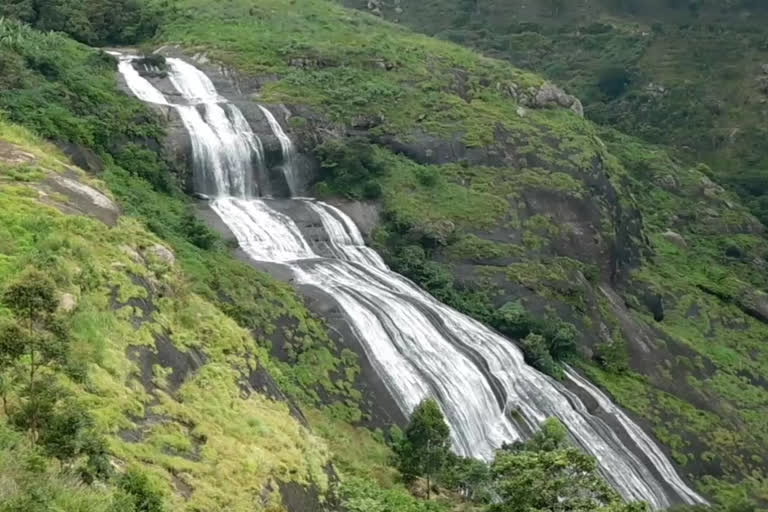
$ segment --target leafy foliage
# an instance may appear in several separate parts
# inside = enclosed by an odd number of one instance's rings
[[[450,445],[450,428],[447,424],[437,402],[433,399],[427,399],[417,406],[412,413],[409,423],[404,432],[403,438],[396,448],[398,460],[398,467],[406,482],[412,482],[416,477],[423,476],[427,478],[427,492],[429,497],[430,487],[430,482],[442,469],[448,456]]]
[[[93,45],[118,44],[133,44],[150,37],[156,32],[164,11],[159,4],[145,0],[8,0],[0,9],[0,16],[15,18],[29,24],[42,31],[63,31],[78,41]]]
[[[118,91],[116,83],[116,62],[111,56],[88,48],[58,34],[44,34],[12,20],[0,19],[0,61],[13,78],[4,94],[0,98],[0,107],[9,119],[34,130],[38,135],[54,140],[62,140],[89,147],[98,151],[114,151],[116,141],[162,136],[163,131],[159,119],[151,115],[145,106]]]
[[[325,173],[322,177],[331,188],[331,191],[339,195],[357,199],[377,199],[382,195],[381,185],[374,180],[382,174],[384,170],[381,164],[373,157],[373,147],[362,139],[343,140],[330,139],[315,148],[315,152]]]
[[[152,483],[145,473],[133,469],[122,474],[117,480],[117,486],[125,493],[125,499],[131,503],[132,509],[138,512],[162,512],[166,510],[163,501],[162,491],[152,484]]]
[[[610,67],[602,70],[599,75],[598,82],[598,88],[610,99],[615,99],[625,92],[631,81],[628,71],[622,68],[616,67]]]
[[[354,512],[388,512],[392,511],[405,512],[444,512],[446,508],[436,503],[423,501],[413,497],[404,489],[383,489],[369,480],[354,477],[345,480],[341,487],[342,503],[347,511]]]
[[[599,475],[595,459],[568,445],[566,429],[557,419],[548,419],[531,441],[508,447],[499,452],[491,468],[500,502],[492,504],[488,510],[492,512],[520,512],[532,510],[561,511],[592,511],[615,505],[621,510],[642,512],[648,508],[643,504],[623,505],[620,497]]]

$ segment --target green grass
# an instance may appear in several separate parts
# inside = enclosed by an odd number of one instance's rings
[[[321,110],[333,121],[348,122],[360,117],[379,115],[385,119],[376,131],[406,135],[416,130],[440,134],[462,131],[468,143],[479,144],[492,140],[494,124],[512,116],[517,106],[501,91],[512,82],[523,88],[542,83],[538,77],[517,70],[495,60],[482,58],[463,48],[407,32],[367,15],[347,10],[322,1],[303,2],[301,9],[294,9],[286,0],[272,0],[255,5],[243,0],[235,0],[222,9],[207,1],[185,0],[178,4],[181,14],[165,26],[157,40],[180,44],[191,50],[200,49],[210,53],[211,57],[253,75],[279,75],[281,79],[268,85],[262,93],[263,101],[279,101],[309,105]],[[469,73],[468,87],[475,99],[471,107],[454,92],[454,73]],[[290,65],[297,59],[306,59],[313,63],[308,70]]]
[[[273,365],[266,350],[212,302],[194,291],[194,277],[183,270],[189,265],[159,266],[149,260],[135,261],[134,255],[162,241],[128,216],[112,229],[93,219],[66,215],[37,201],[36,182],[11,186],[4,175],[0,180],[0,222],[5,233],[12,233],[12,242],[3,245],[0,280],[7,282],[29,264],[48,268],[60,293],[71,293],[78,298],[78,308],[66,320],[71,329],[75,353],[90,369],[87,384],[67,383],[94,416],[98,431],[109,436],[110,450],[120,465],[137,465],[154,474],[174,498],[175,506],[191,510],[253,510],[252,497],[276,479],[316,485],[322,492],[328,485],[323,468],[329,456],[326,445],[290,416],[287,404],[274,402],[258,394],[243,395],[239,383],[242,372],[264,365],[279,376],[281,371]],[[171,370],[156,365],[154,382],[160,386],[153,397],[139,384],[140,370],[128,356],[129,347],[154,347],[154,335],[168,333],[179,350],[199,349],[206,354],[206,365],[183,384],[176,394],[163,387]],[[116,290],[118,301],[147,297],[155,309],[150,320],[137,329],[131,322],[137,312],[128,306],[115,310],[109,298]],[[195,490],[187,502],[172,491],[174,478],[180,478]],[[143,439],[128,443],[116,434],[123,429],[144,430]],[[0,138],[7,132],[18,142],[25,132],[2,123]],[[31,135],[23,150],[38,154],[44,150]],[[140,427],[143,417],[150,413],[166,419]],[[151,285],[153,296],[131,279],[139,277]],[[290,297],[290,291],[263,278],[276,291]],[[274,303],[281,304],[279,295],[269,296],[269,288],[260,291]],[[201,453],[191,459],[183,453],[197,450]],[[97,496],[98,492],[90,489],[82,494]]]
[[[664,144],[691,163],[703,159],[713,168],[718,179],[736,191],[751,210],[765,222],[766,208],[764,171],[768,163],[768,155],[762,142],[766,134],[764,109],[765,95],[757,84],[761,65],[768,61],[765,26],[766,10],[760,6],[713,2],[697,3],[695,12],[682,3],[676,6],[667,2],[603,2],[596,0],[576,4],[564,2],[555,10],[548,0],[474,3],[435,0],[402,5],[398,14],[392,4],[381,7],[384,19],[396,20],[413,29],[474,48],[551,79],[582,99],[589,119],[641,137],[652,143]],[[614,96],[600,90],[600,79],[608,68],[625,69],[630,81],[626,90]],[[347,0],[344,4],[367,11],[365,1]]]

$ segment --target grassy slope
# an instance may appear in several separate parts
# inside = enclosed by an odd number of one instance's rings
[[[110,449],[118,466],[142,465],[170,490],[179,480],[195,490],[187,503],[174,493],[175,506],[198,510],[252,510],[252,497],[275,479],[328,486],[323,468],[329,457],[326,446],[291,417],[287,406],[257,394],[243,397],[239,385],[240,373],[258,365],[269,365],[269,356],[255,345],[248,333],[201,296],[193,292],[181,268],[148,258],[137,260],[134,255],[161,242],[132,219],[124,217],[114,229],[86,217],[64,215],[53,207],[41,205],[36,189],[38,181],[65,168],[56,152],[25,132],[4,123],[0,125],[0,139],[15,141],[23,150],[41,156],[35,176],[18,176],[16,164],[0,163],[0,211],[3,246],[0,280],[7,282],[28,265],[43,265],[55,278],[58,291],[77,296],[78,308],[67,318],[78,358],[90,367],[86,384],[66,383],[94,415],[99,431],[108,435]],[[176,391],[163,381],[171,370],[154,365],[151,375],[143,375],[138,363],[126,357],[130,347],[153,346],[155,335],[169,334],[178,350],[201,349],[207,356],[206,364]],[[148,300],[156,310],[137,328],[134,320],[143,315],[128,304],[133,300]],[[118,432],[136,429],[138,439],[128,440]],[[142,387],[140,379],[154,379],[157,389]],[[151,285],[142,287],[135,278]]]
[[[540,158],[538,166],[505,169],[457,165],[424,167],[379,148],[375,157],[386,165],[383,202],[389,218],[433,233],[447,226],[448,243],[427,254],[441,259],[439,278],[451,281],[451,271],[469,255],[485,261],[489,255],[518,257],[516,264],[486,267],[487,272],[521,284],[572,317],[589,316],[585,308],[593,287],[573,280],[575,271],[590,272],[589,264],[542,251],[561,229],[542,217],[517,221],[506,205],[520,201],[521,189],[555,189],[562,197],[583,195],[590,159],[599,154],[627,209],[640,205],[654,252],[630,278],[664,296],[668,317],[656,324],[642,307],[635,308],[634,320],[657,327],[657,343],[682,344],[692,350],[676,356],[664,351],[654,378],[635,373],[613,374],[590,370],[625,405],[647,419],[681,464],[722,500],[743,492],[765,499],[764,458],[768,452],[768,433],[759,418],[765,415],[768,392],[760,383],[766,377],[764,340],[768,329],[735,305],[747,289],[764,287],[762,274],[755,272],[767,254],[763,239],[748,232],[753,222],[725,191],[708,189],[703,173],[670,159],[664,151],[609,132],[601,132],[589,123],[562,111],[534,111],[522,118],[516,114],[517,104],[502,92],[510,81],[531,85],[541,81],[509,66],[483,58],[455,46],[418,36],[373,18],[320,1],[305,2],[296,10],[289,1],[273,0],[257,4],[235,0],[224,7],[200,0],[180,1],[181,16],[166,27],[157,41],[180,44],[192,50],[201,50],[247,74],[276,77],[262,90],[262,99],[309,105],[333,123],[348,123],[375,114],[384,118],[371,135],[394,134],[406,138],[415,131],[440,136],[460,134],[470,146],[494,146],[497,126],[517,134],[526,154]],[[490,242],[484,229],[509,222],[524,233],[522,244]],[[456,305],[480,316],[494,305],[492,287]],[[714,403],[715,412],[667,392],[681,379],[695,389],[697,399]],[[597,297],[598,321],[603,322],[621,339],[617,321],[604,299]],[[456,70],[468,72],[472,101],[462,100],[452,78]],[[671,228],[683,233],[689,245],[685,251],[672,247],[660,233]],[[617,230],[608,215],[600,232],[608,237]],[[736,245],[743,253],[738,260],[724,256],[729,245]],[[294,59],[311,59],[310,69],[290,65]],[[418,176],[424,173],[437,174],[437,182],[428,184]],[[715,369],[705,374],[694,371],[697,365],[711,364]],[[379,232],[379,241],[387,248],[390,234]],[[696,303],[696,316],[689,315],[690,304]],[[582,318],[585,330],[595,318]],[[627,300],[641,301],[628,291]],[[377,62],[392,63],[390,71]],[[429,289],[435,283],[421,281]]]
[[[1,102],[5,115],[37,133],[0,120],[0,139],[35,155],[34,165],[0,164],[0,279],[5,283],[30,263],[47,264],[57,276],[58,291],[74,293],[80,305],[68,319],[79,355],[90,369],[86,385],[68,384],[97,420],[98,431],[109,436],[110,450],[121,470],[133,464],[151,473],[168,495],[172,510],[253,510],[255,497],[264,509],[279,510],[275,481],[316,484],[321,492],[329,485],[323,468],[328,461],[353,460],[350,466],[341,465],[344,475],[364,477],[340,488],[344,500],[368,493],[373,504],[393,499],[417,512],[422,506],[395,485],[384,442],[344,422],[361,419],[357,393],[352,386],[358,372],[355,355],[335,348],[324,323],[309,313],[293,289],[231,258],[228,248],[196,222],[186,199],[175,190],[168,165],[153,153],[140,148],[163,134],[162,122],[139,102],[117,91],[115,62],[100,52],[58,35],[46,35],[3,21],[0,25],[0,59],[7,70]],[[80,178],[105,191],[110,190],[124,211],[119,225],[111,229],[92,219],[63,215],[51,207],[41,207],[34,187],[49,174],[71,167],[58,149],[38,137],[76,143],[93,151],[105,166],[98,181],[78,171]],[[5,464],[12,458],[41,464],[24,437],[11,433],[0,429],[0,479],[23,497],[32,487],[63,510],[112,510],[112,489],[85,486],[51,462],[43,473]],[[287,405],[254,393],[241,395],[241,372],[265,366],[283,389],[307,407],[322,407],[311,414],[323,425],[320,434],[336,441],[340,432],[363,439],[368,449],[351,454],[339,447],[340,459],[289,414]],[[157,334],[167,335],[180,351],[199,350],[207,355],[206,365],[176,388],[172,370],[155,364],[148,375],[128,353],[144,347],[151,351]],[[153,244],[164,244],[175,252],[177,263],[173,268],[133,257]],[[291,358],[280,362],[269,357],[269,348],[277,342]],[[140,320],[142,303],[155,309],[148,321]],[[380,476],[362,469],[381,464]],[[186,485],[193,491],[188,500],[181,498]],[[269,482],[273,491],[263,493]]]
[[[765,180],[756,177],[745,187],[743,173],[758,174],[768,166],[768,154],[763,143],[766,133],[766,96],[758,84],[762,65],[768,61],[765,7],[755,3],[748,9],[738,3],[700,2],[699,15],[693,15],[685,1],[673,8],[669,2],[604,2],[597,0],[577,3],[541,1],[527,2],[449,2],[434,0],[426,2],[400,2],[401,13],[395,12],[395,4],[383,3],[382,14],[387,20],[396,20],[418,31],[463,44],[553,79],[583,100],[588,118],[639,136],[653,143],[669,145],[688,161],[704,160],[712,166],[720,180],[733,186],[756,215],[766,220]],[[597,87],[602,71],[613,66],[628,70],[631,81],[626,92],[616,97],[609,97]],[[366,10],[366,2],[350,0],[344,4]],[[589,30],[602,22],[604,30]]]

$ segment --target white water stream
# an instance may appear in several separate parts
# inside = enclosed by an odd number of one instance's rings
[[[309,239],[292,217],[280,211],[268,200],[250,199],[254,156],[264,152],[240,111],[219,96],[209,79],[191,65],[169,58],[172,82],[187,103],[177,107],[192,139],[197,170],[206,188],[200,191],[217,197],[211,206],[236,236],[242,249],[256,260],[281,263],[290,267],[299,283],[321,289],[338,303],[376,371],[406,416],[425,396],[437,398],[451,427],[454,450],[459,454],[491,460],[500,444],[521,438],[551,416],[559,417],[580,447],[597,458],[603,475],[626,499],[648,501],[656,510],[680,503],[707,503],[685,484],[659,446],[603,393],[570,369],[565,373],[571,385],[597,402],[602,417],[591,414],[574,392],[525,364],[521,351],[511,342],[469,317],[445,306],[403,277],[390,271],[377,253],[364,245],[363,238],[352,220],[333,206],[308,199],[292,199],[286,211],[302,211],[320,220],[325,236],[322,241]],[[119,69],[132,90],[141,100],[168,105],[167,99],[136,72],[130,62],[123,60]],[[282,145],[285,178],[293,171],[293,145],[271,112],[261,107],[272,130]],[[194,105],[203,106],[203,116]]]

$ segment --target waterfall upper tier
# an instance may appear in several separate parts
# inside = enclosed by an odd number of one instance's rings
[[[220,95],[207,75],[194,66],[177,57],[165,59],[167,78],[157,78],[157,69],[147,70],[138,57],[121,55],[119,65],[121,76],[132,93],[145,102],[171,109],[183,127],[188,140],[187,145],[193,169],[190,187],[193,192],[211,197],[228,196],[247,198],[253,197],[290,196],[299,193],[311,178],[306,159],[301,159],[277,118],[266,106],[259,105],[244,112],[239,106]],[[261,127],[258,133],[253,129],[254,125]]]

